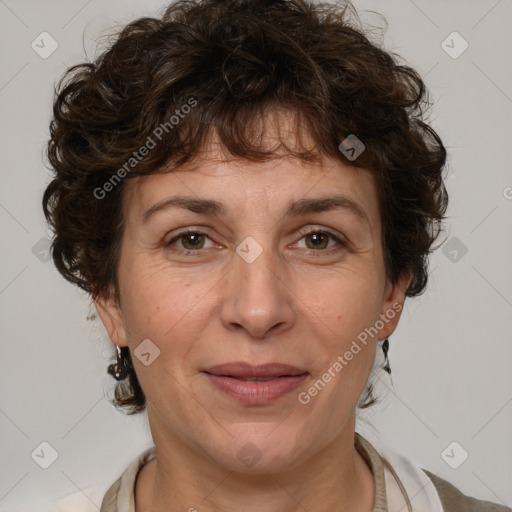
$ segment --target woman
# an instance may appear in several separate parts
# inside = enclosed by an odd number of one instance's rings
[[[409,510],[450,511],[455,510],[504,511],[510,508],[466,496],[441,478],[400,458],[388,460],[355,430],[356,410],[376,403],[369,378],[378,347],[387,356],[389,337],[397,327],[405,298],[420,295],[427,285],[427,257],[441,230],[448,200],[442,177],[447,153],[436,132],[422,120],[426,92],[419,74],[370,42],[349,20],[353,8],[310,4],[302,0],[260,1],[210,0],[172,3],[160,19],[143,18],[128,25],[98,61],[71,68],[56,97],[48,153],[55,175],[42,198],[45,214],[54,231],[53,260],[63,276],[90,294],[118,355],[108,370],[117,381],[116,404],[131,414],[147,410],[154,446],[132,463],[102,498],[101,512],[252,510],[256,511],[337,510],[366,511]]]

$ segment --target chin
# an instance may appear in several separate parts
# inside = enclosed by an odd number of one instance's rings
[[[266,473],[276,473],[289,470],[299,464],[301,456],[305,455],[306,449],[305,436],[282,423],[276,422],[255,422],[231,424],[229,428],[230,436],[223,431],[223,440],[213,454],[210,450],[210,455],[219,463],[227,469],[239,473],[253,474]]]

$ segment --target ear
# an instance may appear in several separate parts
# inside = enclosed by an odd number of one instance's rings
[[[127,347],[126,332],[121,311],[119,306],[114,299],[113,293],[104,293],[94,298],[94,303],[97,311],[112,343],[116,344],[121,347]]]
[[[378,339],[382,340],[388,337],[395,331],[402,313],[405,300],[405,294],[412,279],[412,272],[409,270],[402,274],[397,283],[393,284],[388,282],[386,288],[384,295],[384,301],[382,306],[380,318],[385,325],[379,330]]]

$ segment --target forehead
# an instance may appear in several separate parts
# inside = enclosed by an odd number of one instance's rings
[[[372,174],[367,170],[353,166],[339,159],[318,153],[318,159],[310,162],[292,156],[278,145],[282,142],[295,150],[314,149],[313,141],[306,131],[300,132],[293,126],[294,116],[288,112],[260,121],[261,136],[258,143],[262,149],[274,148],[271,159],[257,162],[233,155],[225,148],[214,130],[210,132],[200,151],[192,161],[178,168],[165,166],[152,174],[131,179],[125,185],[123,205],[125,218],[141,217],[151,207],[171,196],[185,196],[198,199],[209,199],[222,203],[225,214],[239,215],[241,209],[257,215],[280,213],[293,202],[306,198],[324,197],[342,195],[359,204],[373,226],[380,223],[377,192]]]
[[[378,233],[380,229],[380,218],[376,193],[372,177],[367,171],[342,167],[333,163],[317,167],[302,167],[299,159],[284,159],[263,165],[252,162],[219,162],[210,160],[203,162],[193,169],[179,169],[169,173],[148,175],[135,183],[125,203],[125,218],[133,228],[142,229],[153,222],[167,218],[170,210],[173,215],[194,214],[219,218],[233,226],[249,222],[262,226],[269,225],[274,226],[277,219],[300,218],[311,214],[329,211],[341,214],[352,225]]]

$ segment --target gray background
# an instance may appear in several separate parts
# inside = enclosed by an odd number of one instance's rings
[[[512,505],[512,368],[511,211],[512,206],[511,145],[511,0],[395,0],[355,1],[357,8],[380,11],[390,23],[383,44],[403,57],[423,75],[435,103],[429,119],[449,150],[447,185],[451,201],[446,255],[440,249],[432,256],[430,286],[422,297],[408,300],[399,327],[389,342],[393,382],[383,371],[378,389],[384,402],[365,413],[357,429],[374,443],[395,450],[475,497]],[[40,204],[49,177],[43,162],[43,147],[48,137],[53,85],[68,66],[94,57],[97,37],[142,15],[154,15],[166,2],[125,0],[56,1],[0,0],[0,33],[1,47],[0,104],[2,124],[0,211],[2,258],[0,268],[0,322],[2,335],[0,365],[0,507],[1,511],[28,509],[95,484],[109,485],[133,458],[152,444],[145,416],[129,418],[116,411],[104,398],[112,392],[113,380],[104,373],[114,350],[100,324],[86,320],[91,310],[87,296],[62,279],[50,262],[45,262],[44,238],[48,235]],[[30,454],[45,440],[58,452],[58,459],[47,469],[40,468]],[[44,30],[58,42],[58,50],[44,60],[30,46]],[[440,44],[455,30],[470,44],[459,58],[450,57]],[[441,453],[455,440],[459,444],[451,454],[454,461],[464,448],[470,457],[455,470],[446,463]],[[382,20],[369,12],[362,19],[382,25]],[[459,40],[448,41],[455,51],[461,48]]]

